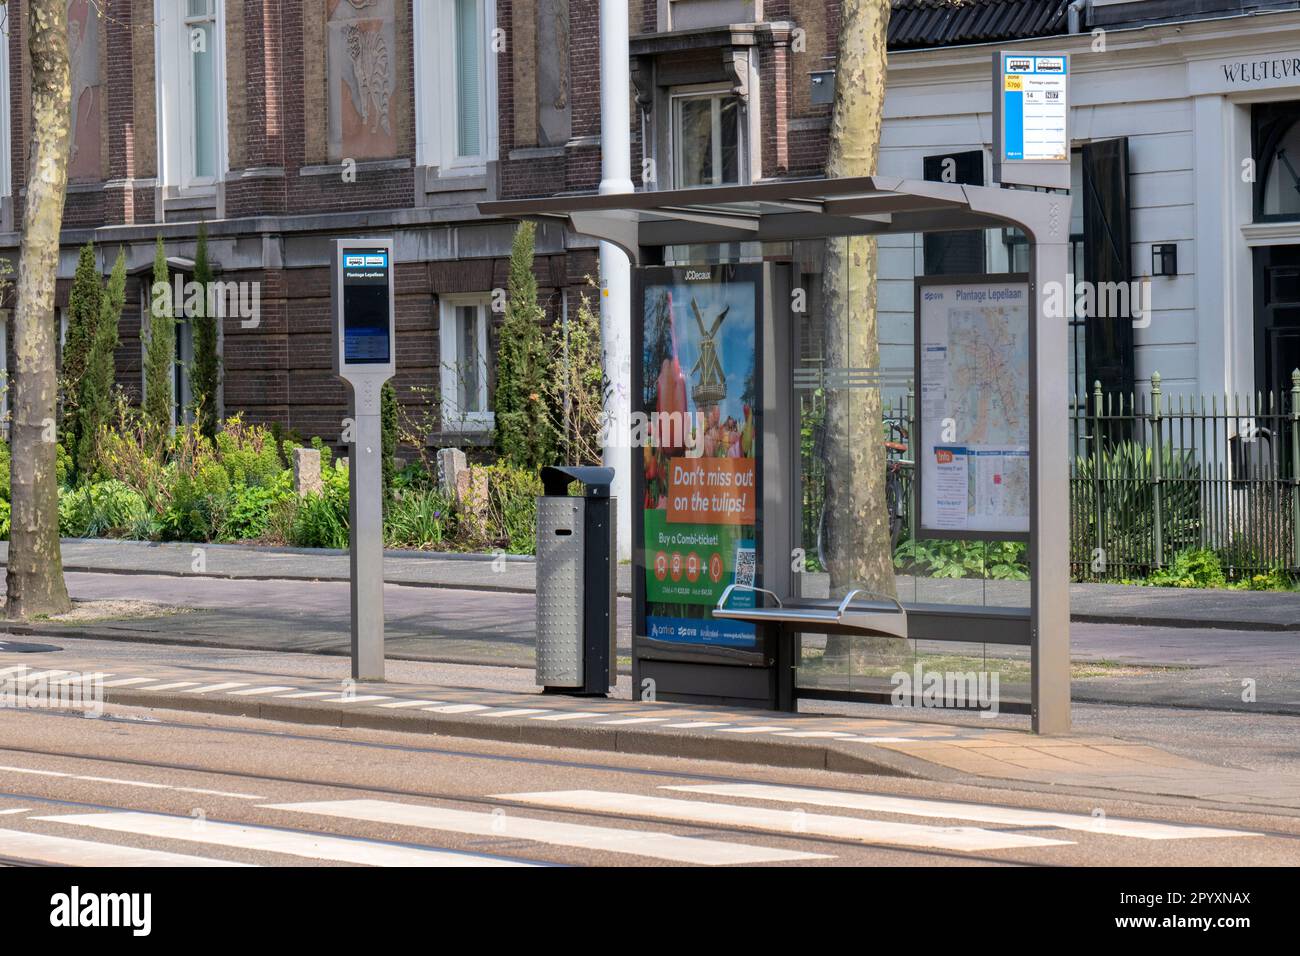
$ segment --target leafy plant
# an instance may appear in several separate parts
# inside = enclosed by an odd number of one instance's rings
[[[220,379],[220,357],[218,349],[217,316],[208,314],[208,291],[213,280],[208,254],[206,221],[200,221],[195,257],[193,279],[201,290],[196,309],[192,310],[193,338],[194,355],[190,372],[194,402],[195,424],[206,437],[214,438],[217,431],[216,401]]]
[[[1027,580],[1029,576],[1025,558],[1026,545],[1019,542],[971,542],[955,540],[909,540],[902,543],[895,552],[894,563],[896,568],[925,577],[952,579],[965,578],[986,578],[998,580]]]
[[[555,324],[550,332],[549,346],[554,373],[546,383],[548,403],[552,413],[560,458],[571,466],[600,464],[602,456],[604,382],[599,317],[592,305],[592,297],[585,291],[579,295],[577,311],[564,321]],[[596,282],[589,276],[586,281],[589,288],[594,290]]]
[[[443,546],[452,522],[453,510],[450,503],[440,493],[430,490],[405,490],[397,494],[389,504],[385,517],[384,537],[387,546],[398,548],[432,549]]]
[[[67,326],[64,340],[60,373],[60,390],[62,398],[61,439],[65,447],[78,448],[79,422],[78,409],[81,384],[96,329],[101,315],[104,292],[93,242],[88,242],[81,249],[66,312]]]
[[[337,467],[322,471],[323,492],[302,496],[292,519],[291,540],[295,546],[346,549],[350,542],[349,521],[348,473],[345,469]]]
[[[495,440],[499,455],[512,466],[535,470],[554,462],[556,438],[548,405],[548,387],[553,376],[541,324],[545,314],[537,302],[537,283],[533,271],[535,223],[523,221],[516,232],[510,258],[505,319],[499,337],[495,399]]]
[[[74,459],[76,474],[86,476],[93,474],[98,462],[102,431],[111,419],[113,407],[113,392],[116,374],[115,351],[119,343],[119,322],[125,303],[126,260],[124,250],[120,250],[112,270],[107,289],[99,300],[100,311],[84,362],[84,368],[77,383],[77,405],[76,444],[67,446]]]
[[[148,517],[144,498],[137,492],[118,480],[112,479],[82,486],[61,496],[59,505],[60,517],[60,535],[67,537],[122,537],[131,535]]]
[[[1136,567],[1147,568],[1155,566],[1155,479],[1153,448],[1133,441],[1125,441],[1106,448],[1098,457],[1084,456],[1077,457],[1071,507],[1077,521],[1083,523],[1078,532],[1082,539],[1104,549],[1108,567],[1117,570]],[[1200,468],[1192,452],[1165,447],[1160,455],[1162,546],[1174,553],[1198,545],[1201,529]],[[1098,528],[1099,504],[1101,524]]]
[[[1150,574],[1143,583],[1153,586],[1188,588],[1223,588],[1228,584],[1218,555],[1213,550],[1196,548],[1180,551],[1169,565]]]
[[[170,285],[170,277],[163,240],[160,234],[157,238],[152,286],[149,290],[150,310],[144,368],[144,395],[143,410],[149,426],[149,437],[154,444],[162,445],[170,431],[173,417],[173,376],[175,361],[175,322]]]

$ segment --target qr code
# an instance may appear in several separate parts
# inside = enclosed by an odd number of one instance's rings
[[[736,553],[734,582],[738,585],[748,587],[754,586],[756,575],[756,553],[754,547],[737,547]]]

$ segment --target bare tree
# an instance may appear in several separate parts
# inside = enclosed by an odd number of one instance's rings
[[[56,401],[58,390],[55,362],[56,343],[54,301],[69,157],[71,98],[66,0],[28,0],[26,31],[31,63],[31,140],[18,274],[14,342],[16,362],[11,425],[11,527],[7,574],[6,617],[12,620],[65,612],[71,607],[63,575],[58,524]]]
[[[878,388],[831,388],[826,392],[826,555],[832,595],[857,586],[893,596],[896,592],[885,490],[885,461],[881,398]],[[840,178],[875,175],[877,167],[886,79],[886,37],[891,0],[843,0],[826,176]],[[876,301],[878,249],[874,236],[828,239],[825,266],[826,367],[834,369],[876,369],[879,359]],[[826,652],[828,658],[861,658],[874,642],[830,635]],[[892,650],[897,641],[879,647]]]

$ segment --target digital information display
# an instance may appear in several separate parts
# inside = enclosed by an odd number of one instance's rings
[[[1021,55],[1002,53],[1003,139],[1003,161],[1069,161],[1070,152],[1067,93],[1068,73],[1068,58],[1061,56]]]
[[[387,249],[368,249],[352,248],[344,251],[342,267],[344,347],[343,358],[345,364],[386,364],[391,361],[389,281],[389,253]]]

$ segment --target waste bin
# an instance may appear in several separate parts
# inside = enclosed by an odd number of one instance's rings
[[[610,496],[613,468],[575,466],[542,468],[543,495],[537,501],[536,594],[536,682],[548,691],[603,696],[616,684],[616,575],[616,500]],[[567,489],[575,481],[583,485],[582,496],[570,496]]]

